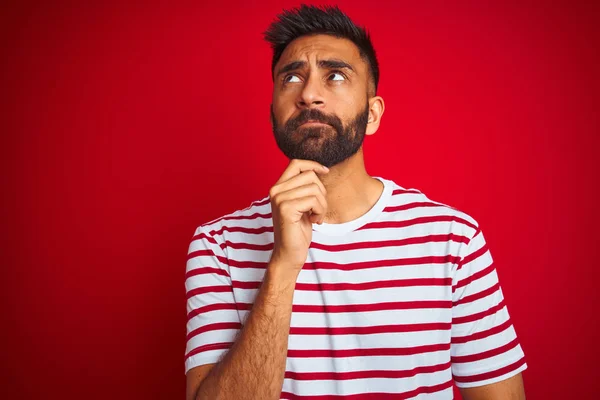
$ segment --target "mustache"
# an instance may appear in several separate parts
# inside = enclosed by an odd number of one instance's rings
[[[313,109],[305,109],[301,111],[299,115],[292,119],[288,120],[285,126],[286,131],[294,131],[300,126],[305,123],[309,121],[315,121],[326,124],[330,125],[337,130],[342,129],[342,122],[337,116],[333,115],[328,115],[315,108]]]

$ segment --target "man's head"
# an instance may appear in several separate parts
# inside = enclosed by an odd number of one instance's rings
[[[273,50],[272,72],[274,84],[271,111],[271,119],[277,144],[287,157],[313,160],[332,167],[352,156],[360,150],[364,137],[376,132],[384,109],[381,97],[375,96],[379,78],[379,70],[375,53],[368,34],[363,28],[357,26],[336,7],[319,7],[302,5],[299,9],[284,11],[265,33],[265,39],[271,43]]]

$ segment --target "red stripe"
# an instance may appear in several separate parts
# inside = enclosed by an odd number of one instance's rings
[[[448,363],[428,366],[421,366],[406,370],[371,370],[344,372],[303,372],[285,371],[285,379],[302,380],[345,380],[358,379],[381,378],[395,378],[393,379],[412,377],[416,376],[417,374],[438,372],[446,370],[451,367],[451,362],[446,362]]]
[[[198,240],[201,239],[207,240],[209,242],[213,244],[218,245],[218,243],[212,236],[205,234],[207,233],[202,232],[202,233],[196,235],[192,237],[192,241]]]
[[[438,330],[451,330],[451,323],[424,323],[422,324],[386,325],[355,327],[290,327],[290,335],[351,335],[393,333],[414,332]]]
[[[223,322],[221,323],[217,323],[205,325],[189,332],[186,337],[186,341],[199,334],[210,331],[220,330],[241,329],[242,325],[238,322]]]
[[[219,222],[229,221],[234,220],[254,220],[260,218],[268,218],[268,219],[272,218],[272,213],[259,214],[261,213],[255,213],[250,215],[226,215],[202,225],[202,227],[207,227],[215,224]]]
[[[402,211],[415,208],[426,207],[447,207],[447,206],[430,202],[413,202],[415,203],[410,203],[402,205],[394,206],[389,206],[384,208],[383,212],[393,212]]]
[[[468,303],[473,302],[482,298],[490,295],[494,293],[499,290],[500,286],[499,282],[496,283],[496,284],[486,289],[474,294],[467,296],[464,297],[457,301],[452,304],[456,306]]]
[[[488,316],[494,314],[504,308],[504,298],[501,302],[487,310],[473,314],[461,317],[457,317],[452,319],[452,324],[459,324],[471,322],[479,320]]]
[[[489,266],[482,270],[467,277],[467,278],[463,279],[456,283],[457,284],[453,286],[453,292],[457,289],[458,289],[470,283],[487,275],[493,271],[494,270],[494,266],[495,265],[491,264]]]
[[[468,243],[469,238],[467,237],[450,233],[450,234],[431,235],[419,237],[413,237],[395,240],[387,240],[367,242],[350,243],[339,245],[328,245],[312,242],[310,246],[312,248],[330,251],[344,251],[369,248],[369,249],[418,244],[422,244],[434,242],[445,242],[452,241],[462,243]]]
[[[470,341],[482,339],[504,331],[510,327],[511,323],[510,319],[500,325],[486,330],[469,335],[465,336],[452,337],[451,343],[455,344],[459,344],[466,343]]]
[[[387,260],[381,260],[369,261],[345,264],[326,262],[308,263],[304,264],[303,269],[312,270],[344,270],[348,271],[352,270],[388,267],[409,266],[427,264],[438,264],[455,263],[459,261],[459,257],[447,255],[445,256],[433,256]],[[268,263],[266,262],[244,261],[238,261],[221,257],[216,257],[219,261],[232,267],[241,268],[250,268],[265,269]]]
[[[214,230],[209,232],[210,235],[222,235],[224,231],[231,232],[238,232],[250,234],[261,234],[267,232],[273,232],[273,226],[266,226],[254,228],[238,227],[237,226],[233,227],[224,226],[218,230]]]
[[[392,196],[402,194],[422,194],[422,192],[421,192],[416,189],[394,189],[392,192]]]
[[[204,274],[214,274],[221,275],[226,277],[230,277],[229,275],[226,271],[219,268],[206,267],[202,267],[200,268],[196,268],[189,271],[185,274],[185,279],[187,279],[193,276]]]
[[[268,262],[248,261],[238,261],[230,259],[220,258],[219,261],[226,263],[229,267],[244,268],[266,269]]]
[[[185,360],[194,355],[203,352],[213,350],[226,349],[230,348],[233,343],[234,342],[230,342],[224,343],[226,342],[222,343],[209,344],[201,346],[200,346],[192,350],[187,354],[185,356]]]
[[[464,363],[478,361],[496,356],[504,353],[518,346],[519,342],[516,337],[514,340],[498,348],[479,353],[463,356],[457,356],[451,357],[451,363]]]
[[[403,400],[412,398],[421,394],[427,394],[438,393],[452,387],[454,382],[451,380],[445,383],[431,386],[421,386],[414,390],[398,393],[385,393],[381,392],[363,393],[348,395],[298,395],[287,392],[281,392],[281,398],[288,400],[379,400],[383,399],[390,400]]]
[[[448,309],[452,307],[451,301],[407,301],[405,302],[388,302],[369,304],[326,305],[293,305],[292,312],[321,313],[365,312],[388,310],[417,309],[434,309],[432,308]]]
[[[196,295],[207,293],[219,293],[228,292],[232,293],[232,287],[227,285],[218,285],[216,286],[209,286],[199,287],[186,292],[186,298],[188,299]]]
[[[201,249],[203,250],[199,250],[193,251],[188,253],[187,258],[188,260],[197,257],[204,257],[202,256],[209,257],[217,257],[213,251],[209,249]]]
[[[416,244],[422,244],[436,242],[445,242],[452,241],[460,243],[468,243],[469,237],[449,233],[451,234],[430,235],[421,237],[413,237],[396,240],[392,240],[365,242],[350,243],[337,245],[322,244],[314,241],[310,243],[310,248],[323,250],[333,252],[363,249],[371,249],[402,246]],[[227,241],[219,246],[223,249],[227,248],[251,250],[262,251],[271,251],[273,248],[273,243],[259,244],[239,243]]]
[[[258,289],[262,283],[261,281],[248,281],[250,282],[242,281],[237,281],[233,280],[232,283],[233,288],[242,289]]]
[[[304,264],[303,269],[317,270],[318,269],[344,270],[348,271],[351,270],[375,268],[419,265],[426,264],[438,264],[455,263],[460,259],[455,256],[448,255],[444,256],[430,256],[398,259],[386,260],[378,260],[361,262],[346,264],[342,264],[326,262],[308,263]]]
[[[256,201],[251,204],[251,208],[253,206],[258,207],[263,206],[270,203],[270,197],[267,197],[267,198]]]
[[[333,350],[329,349],[311,350],[288,350],[287,355],[289,357],[300,358],[334,358],[357,357],[382,356],[403,356],[450,350],[450,343],[446,344],[442,344],[419,346],[404,348],[363,348],[355,349]]]
[[[319,313],[333,313],[356,312],[365,312],[389,310],[418,309],[432,309],[436,308],[443,309],[450,309],[452,305],[451,301],[410,301],[406,302],[389,302],[370,304],[327,305],[305,305],[297,304],[292,306],[292,312]],[[251,310],[252,303],[240,303],[236,303],[238,310]]]
[[[258,251],[269,251],[273,250],[273,242],[262,244],[239,243],[227,241],[221,245],[221,248],[226,248],[224,247],[235,249],[253,250]]]
[[[469,263],[477,259],[487,253],[488,249],[488,248],[487,244],[484,244],[481,248],[462,259],[458,266],[457,270],[460,270],[464,265]]]
[[[296,291],[334,291],[353,290],[358,291],[385,288],[410,287],[433,286],[449,286],[453,283],[451,278],[416,278],[414,279],[390,280],[359,283],[296,283],[295,288]],[[258,281],[247,282],[241,281],[232,281],[233,287],[241,289],[258,289],[262,282]]]
[[[218,303],[212,304],[206,306],[200,307],[189,312],[187,316],[188,320],[202,313],[218,310],[237,310],[236,304],[228,303]]]
[[[380,281],[357,283],[318,283],[314,284],[304,283],[296,283],[295,290],[312,291],[330,291],[353,290],[361,291],[362,290],[368,290],[384,288],[411,287],[420,286],[449,286],[453,283],[451,278],[417,278],[413,279],[407,279]]]
[[[239,215],[235,216],[233,215],[229,215],[222,217],[221,221],[240,220],[252,220],[260,218],[272,218],[272,213],[267,213],[263,214],[259,213],[253,213],[255,214],[247,215]]]
[[[250,210],[254,207],[259,207],[267,204],[271,202],[269,197],[263,199],[252,202],[249,206],[242,210],[239,211],[243,212],[249,210]],[[236,216],[232,216],[231,214],[227,214],[229,215],[226,215],[205,223],[200,226],[203,227],[207,227],[225,219],[234,219],[238,217]]]
[[[523,356],[519,361],[516,362],[499,369],[485,373],[480,374],[476,375],[466,376],[459,376],[453,375],[454,380],[459,383],[465,383],[482,381],[495,378],[509,373],[515,370],[524,365],[526,361]]]
[[[448,215],[443,215],[441,216],[433,216],[421,217],[409,220],[401,221],[386,221],[374,222],[367,224],[360,228],[360,230],[369,229],[392,228],[399,228],[421,224],[439,222],[457,222],[468,226],[473,229],[477,229],[477,227],[470,222],[464,219],[460,218],[456,216]]]

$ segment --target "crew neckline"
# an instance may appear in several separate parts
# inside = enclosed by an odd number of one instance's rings
[[[356,230],[374,220],[383,210],[391,197],[392,191],[392,182],[386,179],[379,177],[372,177],[379,180],[385,185],[379,198],[373,206],[363,215],[353,220],[344,223],[336,224],[324,223],[320,225],[313,223],[312,225],[314,231],[333,236],[343,235]]]

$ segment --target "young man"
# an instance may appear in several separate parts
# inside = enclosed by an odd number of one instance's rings
[[[521,373],[527,366],[506,308],[496,272],[481,229],[471,216],[432,200],[416,189],[404,189],[392,181],[367,175],[362,152],[363,138],[376,132],[384,112],[384,100],[376,95],[379,75],[378,63],[369,36],[337,8],[302,7],[282,13],[265,34],[274,51],[272,70],[274,83],[271,116],[276,142],[291,162],[265,198],[246,208],[198,227],[190,244],[186,278],[188,322],[186,355],[187,399],[401,399],[412,398],[453,399],[453,381],[466,399],[525,399]]]

